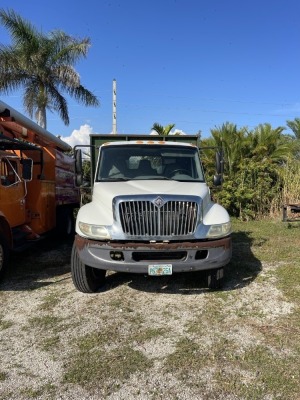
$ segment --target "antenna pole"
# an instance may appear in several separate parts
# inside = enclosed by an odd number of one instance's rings
[[[117,92],[116,83],[116,79],[114,79],[113,82],[113,115],[112,128],[112,132],[113,134],[117,134],[117,122],[116,105],[116,96]]]

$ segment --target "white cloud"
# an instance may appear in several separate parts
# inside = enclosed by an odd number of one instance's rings
[[[181,130],[175,129],[175,130],[170,132],[169,135],[186,135],[186,133]],[[155,131],[153,129],[150,133],[150,135],[157,135],[159,134]]]
[[[175,129],[173,133],[172,131],[170,134],[174,134],[175,136],[175,134],[180,135],[186,135],[186,133],[181,130]]]
[[[89,135],[96,132],[93,132],[93,128],[89,125],[86,124],[81,126],[79,130],[73,130],[73,131],[70,136],[66,137],[61,137],[62,140],[69,144],[72,148],[76,145],[89,145],[90,143],[90,139]]]

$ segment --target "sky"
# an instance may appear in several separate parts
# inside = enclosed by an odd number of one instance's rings
[[[90,133],[112,133],[112,86],[115,78],[117,87],[117,132],[127,134],[148,134],[155,122],[162,125],[175,124],[175,130],[188,134],[195,134],[201,131],[202,137],[209,137],[211,130],[227,122],[252,129],[263,123],[269,123],[275,128],[286,125],[286,121],[300,117],[300,0],[145,0],[86,0],[80,3],[68,0],[55,0],[44,2],[33,0],[1,0],[0,9],[12,9],[45,34],[58,29],[78,39],[89,37],[92,42],[87,57],[74,66],[81,76],[81,84],[94,93],[100,101],[100,107],[86,107],[67,97],[70,121],[69,126],[65,126],[57,114],[47,112],[47,130],[55,135],[59,135],[71,145],[87,143]],[[23,114],[22,92],[11,92],[9,96],[0,95],[1,100]],[[0,24],[0,43],[7,45],[11,43],[9,32]],[[292,132],[287,127],[285,133]]]

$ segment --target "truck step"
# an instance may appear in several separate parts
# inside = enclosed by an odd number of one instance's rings
[[[33,243],[37,242],[38,241],[42,238],[38,235],[31,235],[30,232],[22,227],[17,227],[12,229],[13,237],[13,250],[17,252],[20,252],[28,248]]]

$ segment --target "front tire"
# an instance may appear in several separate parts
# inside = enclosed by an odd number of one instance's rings
[[[207,285],[209,289],[216,290],[221,288],[223,284],[224,274],[224,268],[219,268],[217,269],[213,269],[208,271],[207,274]]]
[[[71,257],[71,271],[72,279],[73,283],[77,290],[83,293],[94,293],[98,291],[105,283],[106,270],[102,270],[91,267],[83,264],[78,255],[76,247],[74,242]]]
[[[6,241],[3,235],[1,233],[0,236],[0,280],[3,278],[7,269],[9,260],[9,249]]]

